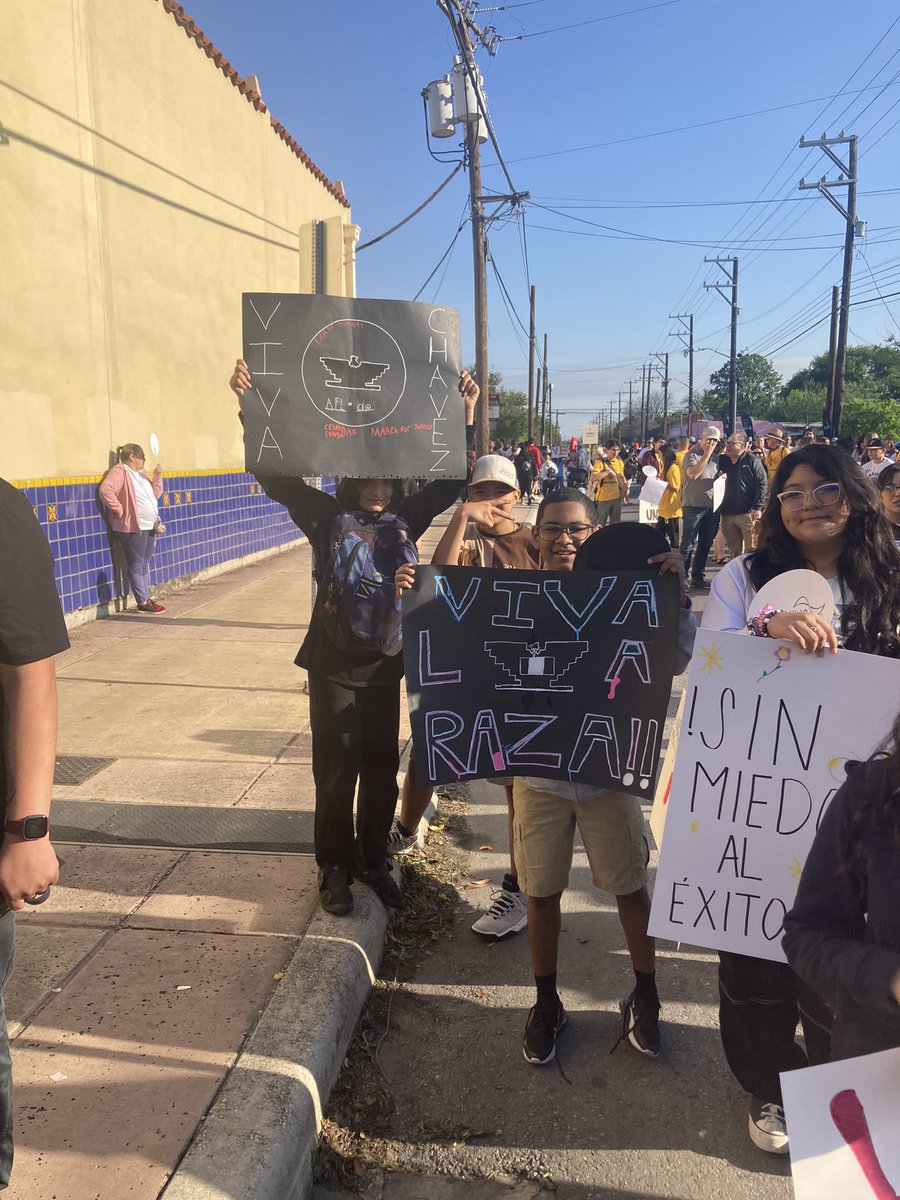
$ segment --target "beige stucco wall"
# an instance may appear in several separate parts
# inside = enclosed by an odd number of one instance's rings
[[[111,446],[159,434],[163,468],[187,470],[241,465],[243,452],[226,378],[241,344],[240,292],[310,290],[310,221],[323,220],[327,231],[326,291],[353,295],[353,234],[350,213],[273,132],[269,114],[258,112],[166,11],[160,0],[31,0],[4,12],[0,32],[0,121],[10,140],[0,147],[0,252],[5,288],[0,356],[0,474],[8,479],[79,476],[104,470]],[[290,131],[302,144],[303,129]],[[318,163],[326,173],[338,164]]]

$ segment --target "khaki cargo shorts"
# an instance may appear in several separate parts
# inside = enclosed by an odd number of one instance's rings
[[[516,778],[514,786],[514,842],[519,887],[527,895],[539,898],[553,895],[567,888],[572,861],[576,826],[582,837],[596,887],[614,895],[629,895],[646,885],[649,851],[639,797],[607,790],[596,798],[582,803],[547,792],[535,791],[524,778]]]

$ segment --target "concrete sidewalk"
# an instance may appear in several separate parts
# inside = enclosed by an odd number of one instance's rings
[[[304,1194],[317,1121],[379,961],[386,919],[382,904],[358,884],[355,916],[337,921],[318,910],[312,839],[313,794],[305,674],[292,664],[310,613],[310,550],[305,544],[165,599],[169,610],[158,618],[129,613],[74,629],[71,648],[58,662],[61,711],[58,775],[71,781],[54,787],[53,840],[66,865],[48,903],[19,917],[16,969],[7,993],[16,1087],[16,1158],[10,1194],[33,1200],[91,1200],[276,1197],[281,1200]]]

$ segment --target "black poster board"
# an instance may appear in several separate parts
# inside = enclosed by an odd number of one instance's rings
[[[244,400],[244,440],[246,469],[260,476],[334,475],[361,478],[463,478],[466,472],[464,407],[456,387],[461,366],[458,311],[427,304],[300,294],[247,293],[243,294],[243,355],[254,381]]]
[[[419,566],[414,587],[403,596],[404,661],[418,778],[423,784],[512,775],[540,776],[652,796],[675,662],[679,602],[676,578],[656,572],[547,572]]]

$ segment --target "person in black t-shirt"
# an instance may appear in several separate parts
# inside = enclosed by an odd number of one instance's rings
[[[54,581],[52,553],[25,495],[0,479],[0,755],[0,786],[4,831],[0,851],[0,987],[4,988],[12,968],[15,911],[46,891],[58,878],[58,863],[49,840],[49,816],[57,732],[57,704],[54,657],[70,645]],[[13,1158],[11,1066],[5,1016],[0,1004],[0,1190],[7,1187]]]

